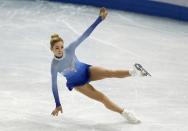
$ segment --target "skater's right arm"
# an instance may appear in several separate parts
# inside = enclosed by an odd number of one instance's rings
[[[58,113],[61,112],[62,113],[63,112],[59,98],[58,90],[57,85],[57,72],[53,66],[51,68],[52,85],[52,90],[56,105],[55,109],[52,111],[51,115],[56,116],[58,116]]]
[[[52,90],[56,105],[56,107],[57,107],[61,106],[59,98],[59,95],[57,85],[57,72],[53,66],[51,68],[51,74],[52,86]]]

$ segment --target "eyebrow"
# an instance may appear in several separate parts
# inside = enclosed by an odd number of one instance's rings
[[[59,47],[65,47],[63,45]],[[60,46],[55,46],[56,48]]]

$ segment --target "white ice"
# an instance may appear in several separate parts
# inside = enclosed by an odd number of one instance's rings
[[[51,112],[54,108],[54,101],[51,89],[50,62],[53,56],[49,48],[49,43],[50,35],[55,32],[60,33],[65,42],[65,45],[73,41],[97,18],[99,9],[94,7],[55,3],[45,1],[1,0],[0,3],[0,131],[86,131],[90,130],[95,131],[174,131],[188,131],[188,44],[188,24],[183,22],[156,17],[148,16],[120,11],[110,10],[107,19],[100,24],[91,35],[77,50],[77,56],[82,61],[94,65],[104,67],[110,69],[131,69],[135,62],[141,63],[153,76],[144,78],[136,77],[119,79],[115,78],[106,79],[101,81],[91,82],[94,87],[102,92],[119,105],[133,112],[143,120],[141,124],[135,125],[129,124],[118,114],[107,110],[103,105],[84,96],[75,91],[69,92],[65,85],[66,81],[64,77],[58,75],[58,82],[60,97],[64,113],[57,117],[51,117]]]

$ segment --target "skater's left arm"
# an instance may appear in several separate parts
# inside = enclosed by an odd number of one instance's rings
[[[105,8],[101,8],[100,11],[100,12],[99,16],[91,26],[80,36],[77,40],[72,43],[71,43],[69,47],[74,50],[79,46],[81,42],[85,40],[92,32],[100,22],[106,18],[107,14],[108,14],[106,9]]]

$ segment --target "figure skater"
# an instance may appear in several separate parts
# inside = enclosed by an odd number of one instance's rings
[[[57,73],[59,73],[66,77],[67,82],[66,85],[70,91],[73,89],[83,94],[92,99],[100,102],[103,103],[106,108],[110,110],[118,113],[128,120],[128,122],[135,123],[140,123],[140,120],[137,118],[130,112],[114,103],[105,95],[101,92],[97,90],[88,82],[93,81],[101,80],[107,78],[121,78],[138,75],[140,71],[135,69],[129,70],[112,70],[92,65],[87,64],[79,61],[75,55],[75,51],[80,44],[87,38],[96,27],[96,26],[104,20],[108,14],[107,9],[101,7],[100,11],[99,16],[89,28],[75,41],[70,44],[65,48],[63,39],[57,34],[56,33],[51,36],[50,44],[51,46],[51,51],[53,52],[54,56],[51,65],[52,86],[52,90],[56,105],[55,109],[52,111],[51,115],[55,116],[59,116],[58,115],[59,112],[63,112],[59,97],[57,86]]]

